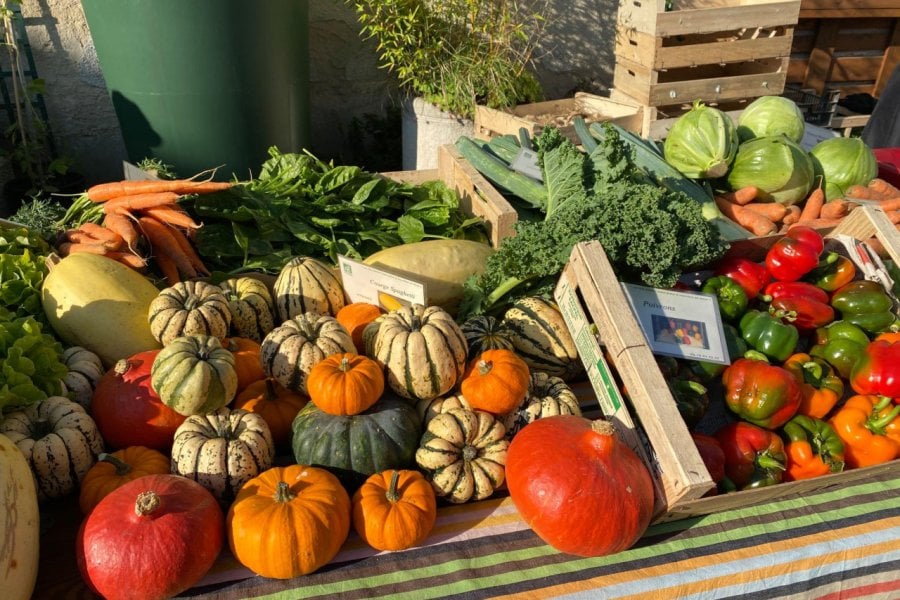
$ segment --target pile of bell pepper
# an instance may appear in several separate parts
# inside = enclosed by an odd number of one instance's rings
[[[742,490],[813,477],[900,459],[900,319],[894,311],[895,301],[879,282],[862,279],[853,262],[840,254],[825,251],[825,241],[817,230],[796,225],[768,249],[764,262],[729,256],[713,266],[712,274],[699,284],[698,290],[715,296],[723,322],[731,365],[658,357],[659,365],[719,492]],[[695,431],[711,401],[712,390],[720,391],[730,420],[709,435]]]

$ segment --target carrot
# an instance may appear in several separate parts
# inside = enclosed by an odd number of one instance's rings
[[[79,228],[99,240],[112,241],[122,243],[123,239],[121,235],[99,224],[88,221],[82,224]]]
[[[891,223],[895,225],[900,224],[900,210],[893,210],[891,211],[887,211],[886,214]]]
[[[736,190],[721,193],[720,196],[731,203],[743,206],[757,199],[759,191],[756,186],[746,186]]]
[[[861,199],[869,199],[867,200],[875,199],[871,189],[864,185],[855,184],[848,187],[844,192],[844,198]]]
[[[156,264],[164,278],[165,278],[170,286],[182,280],[177,266],[172,258],[162,252],[157,252],[154,256]]]
[[[146,268],[147,264],[146,260],[142,257],[131,252],[123,251],[109,251],[106,256],[119,262],[136,270],[142,270]]]
[[[801,221],[794,225],[800,225],[814,228],[815,229],[829,229],[835,227],[843,220],[839,218],[832,218],[828,219],[821,217],[807,221]]]
[[[64,256],[79,252],[84,252],[99,255],[106,255],[110,250],[100,243],[93,243],[79,242],[81,243],[64,242],[58,246],[59,253]]]
[[[169,232],[176,241],[180,249],[188,258],[191,264],[197,272],[206,275],[210,275],[209,271],[195,250],[186,236],[178,229],[174,227],[170,227]]]
[[[200,228],[200,224],[195,222],[186,211],[176,205],[167,205],[143,209],[141,212],[158,220],[166,224],[174,226],[195,229]]]
[[[900,189],[883,179],[876,177],[869,182],[867,187],[881,197],[887,198],[900,197]]]
[[[836,218],[837,219],[845,217],[850,211],[852,203],[842,199],[835,199],[827,202],[823,205],[819,215],[821,218],[828,219]]]
[[[94,202],[104,202],[116,198],[149,193],[168,192],[180,195],[185,194],[202,194],[229,189],[232,184],[228,182],[200,181],[189,179],[179,180],[127,180],[98,184],[90,187],[87,191],[88,198]]]
[[[746,208],[764,216],[775,223],[781,222],[787,212],[787,208],[779,203],[751,202],[743,206]]]
[[[103,226],[117,233],[124,241],[128,248],[133,250],[139,241],[140,235],[132,220],[123,214],[116,212],[104,215]]]
[[[103,206],[103,211],[107,214],[121,210],[139,210],[168,205],[174,205],[181,196],[173,192],[158,192],[156,193],[138,194],[130,196],[123,196],[107,201]]]
[[[184,252],[167,226],[150,217],[138,217],[138,223],[153,248],[154,254],[158,260],[159,255],[165,255],[170,258],[177,268],[178,272],[189,278],[197,277],[197,272],[190,259]]]
[[[75,229],[69,229],[63,233],[63,239],[68,242],[77,243],[95,243],[100,241],[79,227]]]
[[[790,225],[796,223],[800,220],[801,212],[801,208],[797,205],[792,205],[787,207],[787,213],[782,220],[782,225]]]
[[[818,218],[825,201],[825,194],[823,188],[817,186],[808,194],[801,212],[798,222],[803,222],[812,220]]]
[[[774,222],[762,215],[737,204],[734,204],[720,197],[715,197],[715,202],[723,214],[755,235],[760,236],[775,232],[777,228]]]
[[[894,210],[900,210],[900,195],[880,202],[879,204],[880,208],[886,212]]]

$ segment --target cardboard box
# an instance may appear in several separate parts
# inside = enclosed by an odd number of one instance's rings
[[[655,522],[676,520],[760,503],[809,490],[842,485],[886,472],[900,473],[900,458],[888,463],[815,478],[717,496],[702,497],[715,486],[699,455],[643,334],[601,245],[597,241],[576,244],[557,285],[555,296],[576,343],[601,407],[625,440],[647,463],[655,479],[657,496]],[[900,234],[879,209],[860,207],[853,211],[834,231],[861,239],[877,238],[893,260],[900,261]],[[759,260],[780,235],[733,242],[731,252]],[[606,383],[617,380],[629,390],[629,397],[625,398]]]

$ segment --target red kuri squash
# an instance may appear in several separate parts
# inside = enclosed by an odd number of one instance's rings
[[[104,374],[97,384],[91,404],[90,411],[108,447],[118,449],[130,446],[143,446],[165,452],[171,447],[176,429],[186,418],[165,405],[151,387],[150,369],[159,349],[139,353],[117,362],[115,366]]]
[[[507,453],[506,478],[510,495],[523,519],[541,539],[558,550],[580,556],[602,556],[616,553],[632,547],[649,525],[654,509],[654,489],[649,471],[637,455],[616,436],[613,426],[607,421],[593,421],[573,415],[544,417],[527,425],[513,438]]]
[[[98,594],[109,600],[129,598],[156,599],[169,598],[195,585],[211,567],[221,550],[224,539],[224,515],[216,499],[202,485],[183,477],[167,474],[163,475],[147,475],[129,482],[106,496],[83,521],[76,542],[76,558],[83,578]]]

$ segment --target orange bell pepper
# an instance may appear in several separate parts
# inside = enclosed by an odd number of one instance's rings
[[[900,456],[900,405],[892,405],[892,398],[876,395],[853,395],[833,416],[829,422],[845,445],[845,460],[848,467],[856,468],[888,462]]]
[[[813,357],[805,353],[796,353],[787,358],[782,366],[794,376],[800,386],[802,398],[797,414],[803,415],[818,419],[824,418],[844,395],[844,382],[827,362],[819,358]]]
[[[842,472],[844,465],[844,445],[831,426],[823,421],[798,414],[784,426],[783,431],[787,439],[785,446],[786,460],[786,469],[783,477],[786,482],[816,477],[830,473]]]

